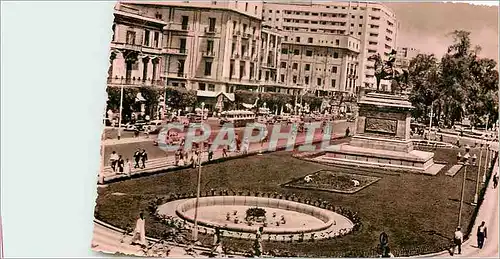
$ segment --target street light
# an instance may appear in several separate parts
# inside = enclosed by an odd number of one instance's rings
[[[462,210],[463,204],[465,186],[467,173],[467,167],[469,164],[469,160],[471,157],[469,153],[470,149],[471,148],[467,145],[466,144],[465,150],[465,154],[462,158],[460,151],[457,155],[458,164],[463,164],[464,166],[464,172],[463,181],[462,185],[460,202],[458,220],[458,227],[460,227],[461,223]],[[477,158],[475,153],[473,157],[472,157],[470,165],[475,166],[476,160]]]
[[[483,151],[483,147],[485,144],[485,135],[483,135],[482,139],[481,137],[480,149],[480,153],[478,167],[476,183],[476,187],[473,204],[477,206],[478,200],[479,187],[479,183],[481,168],[481,163]]]
[[[120,93],[120,99],[119,116],[119,121],[118,135],[117,137],[119,141],[121,137],[121,126],[122,118],[123,100],[124,90],[124,86],[122,83]]]
[[[489,142],[490,140],[488,135],[485,136],[486,155],[484,166],[483,174],[482,183],[485,183],[486,181],[486,177],[488,166],[488,159],[490,156],[491,151],[490,148],[490,144]]]
[[[203,144],[203,140],[201,143],[201,148],[200,152],[198,156],[198,165],[197,186],[197,192],[195,205],[194,226],[192,236],[193,241],[195,242],[199,239],[197,239],[198,233],[198,209],[200,193],[201,179],[201,170],[202,158]],[[201,104],[201,124],[203,128],[204,114],[204,108],[205,104],[203,101]]]

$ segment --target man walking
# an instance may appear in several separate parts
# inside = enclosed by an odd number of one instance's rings
[[[145,164],[145,163],[148,159],[147,153],[146,152],[144,148],[140,154],[141,162],[142,162],[141,169],[144,169],[146,167]]]
[[[136,149],[138,150],[135,152],[133,156],[135,161],[134,169],[135,168],[139,168],[140,166],[139,167],[139,162],[141,158],[141,154],[140,149]]]
[[[112,154],[110,156],[110,161],[111,167],[114,173],[115,171],[116,173],[116,167],[119,157],[117,153],[115,152],[117,151],[112,151]]]
[[[350,131],[349,127],[347,127],[345,133],[345,137],[349,137],[350,133]]]
[[[454,248],[457,246],[458,254],[461,254],[461,247],[463,240],[463,234],[460,227],[457,227],[457,228],[454,234]],[[453,250],[452,255],[454,254],[454,251]]]
[[[477,233],[477,240],[478,248],[481,249],[482,249],[483,245],[484,245],[484,241],[487,237],[487,229],[483,220],[481,224],[478,228]]]
[[[493,178],[493,187],[496,188],[497,187],[499,178],[497,173],[496,173]]]

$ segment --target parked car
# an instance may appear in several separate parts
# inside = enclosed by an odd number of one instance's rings
[[[288,122],[291,123],[299,123],[301,120],[302,119],[298,116],[291,116],[288,118]]]
[[[124,131],[134,131],[139,128],[136,127],[138,126],[128,123],[127,123],[124,127]]]

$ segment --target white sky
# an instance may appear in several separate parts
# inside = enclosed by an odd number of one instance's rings
[[[462,2],[471,4],[476,5],[483,5],[494,6],[498,6],[499,4],[499,2],[497,1],[450,1],[456,3]]]

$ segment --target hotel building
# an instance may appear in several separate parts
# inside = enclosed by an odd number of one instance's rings
[[[204,101],[210,109],[219,101],[234,101],[234,91],[241,89],[262,92],[278,92],[296,95],[307,93],[313,93],[319,96],[329,96],[336,92],[356,94],[360,86],[375,87],[372,65],[368,57],[376,52],[386,57],[396,44],[397,23],[392,12],[379,3],[333,2],[329,4],[293,4],[252,1],[194,1],[168,2],[134,2],[118,3],[115,7],[108,82],[109,86],[163,86],[184,87],[191,90],[196,90],[199,101]]]

